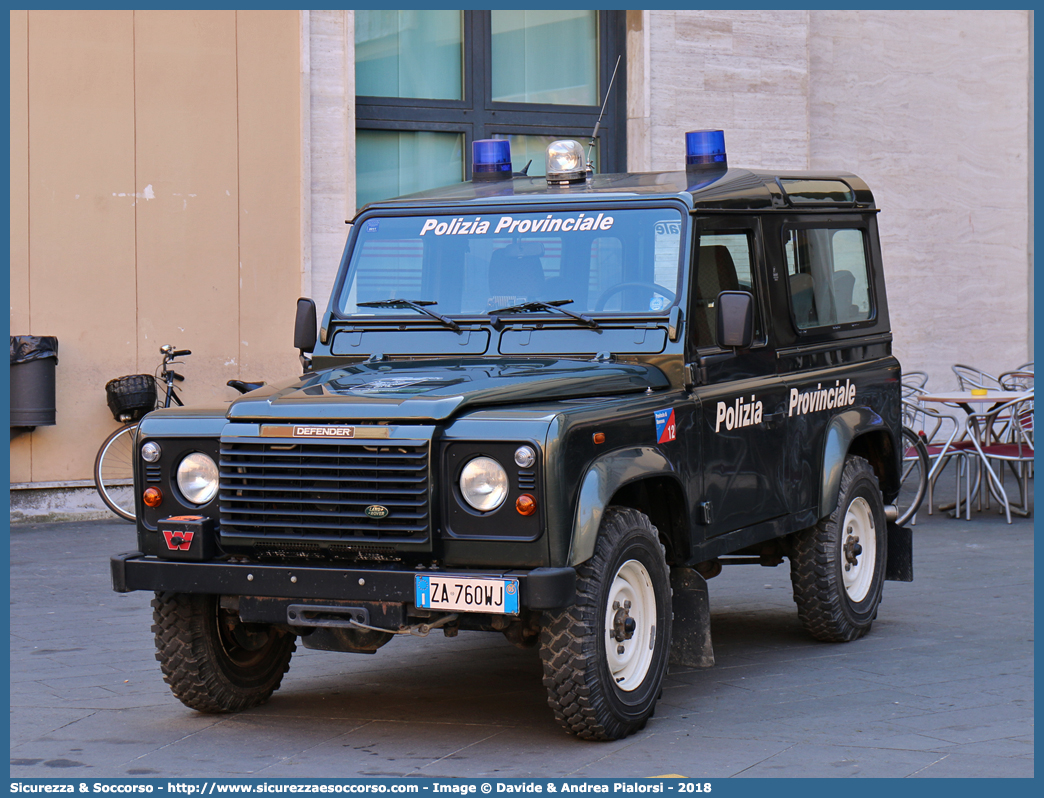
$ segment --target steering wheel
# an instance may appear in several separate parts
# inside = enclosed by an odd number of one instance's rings
[[[650,282],[624,282],[612,286],[603,292],[598,298],[594,304],[593,311],[599,311],[603,310],[609,298],[617,293],[630,288],[649,288],[662,295],[668,298],[669,302],[672,303],[676,300],[676,294],[672,291],[658,284]]]

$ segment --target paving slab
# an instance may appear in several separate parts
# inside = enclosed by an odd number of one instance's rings
[[[282,687],[267,705],[233,716],[203,716],[179,704],[162,680],[152,645],[150,595],[111,592],[108,556],[135,548],[132,526],[117,521],[16,526],[11,531],[11,777],[87,776],[222,777],[420,776],[447,777],[653,776],[673,773],[697,777],[1015,777],[1033,776],[1033,519],[1006,524],[1002,516],[983,512],[966,521],[922,514],[915,528],[915,582],[886,584],[884,601],[870,635],[847,645],[822,644],[807,637],[797,619],[787,568],[731,567],[709,583],[716,667],[670,671],[656,715],[641,733],[615,743],[595,744],[576,740],[559,730],[546,703],[537,651],[516,649],[500,635],[462,632],[455,638],[396,639],[372,657],[298,649]]]

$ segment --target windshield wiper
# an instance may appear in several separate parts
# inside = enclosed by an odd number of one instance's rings
[[[460,333],[460,326],[454,321],[447,317],[429,310],[425,306],[436,305],[437,301],[396,299],[390,299],[356,303],[358,307],[391,308],[409,308],[435,319],[454,331]]]
[[[534,301],[517,304],[487,312],[491,316],[494,326],[502,322],[496,314],[509,313],[523,313],[545,311],[556,311],[572,318],[593,329],[597,329],[601,326],[588,316],[570,311],[560,306],[573,303],[572,299],[563,299],[545,302],[541,301]]]

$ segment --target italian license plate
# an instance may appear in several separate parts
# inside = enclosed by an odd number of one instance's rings
[[[477,612],[517,615],[519,611],[519,585],[517,579],[484,577],[436,576],[416,574],[415,579],[416,607],[452,611]]]

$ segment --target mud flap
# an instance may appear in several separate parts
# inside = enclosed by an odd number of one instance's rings
[[[690,568],[671,568],[672,603],[673,609],[672,640],[669,665],[693,668],[713,667],[715,661],[712,647],[708,590],[705,578]]]
[[[912,530],[890,521],[887,524],[887,558],[885,574],[885,579],[891,581],[901,581],[908,582],[913,581],[912,542]]]

